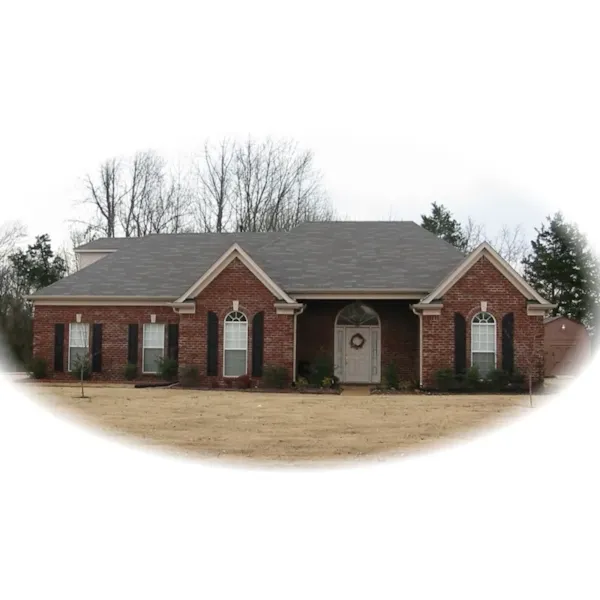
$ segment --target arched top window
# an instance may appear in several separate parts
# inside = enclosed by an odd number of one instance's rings
[[[224,340],[223,349],[224,353],[223,372],[224,377],[238,377],[247,373],[248,341],[248,323],[246,315],[239,311],[232,311],[225,317],[224,326]]]
[[[480,312],[473,317],[471,325],[471,365],[477,367],[481,377],[486,377],[492,370],[496,368],[496,321],[490,313],[486,312]]]
[[[379,318],[376,312],[368,306],[359,302],[355,302],[348,305],[339,313],[336,321],[337,325],[366,326],[379,325]]]
[[[233,311],[228,314],[225,319],[225,322],[247,322],[247,319],[244,313],[237,311]]]

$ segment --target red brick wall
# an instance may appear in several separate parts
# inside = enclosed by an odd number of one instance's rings
[[[433,385],[436,370],[444,368],[454,368],[454,313],[459,312],[467,319],[467,366],[471,365],[471,319],[481,310],[480,301],[487,301],[487,311],[493,315],[497,324],[497,367],[502,368],[502,319],[505,313],[514,312],[514,360],[515,368],[525,375],[531,369],[535,382],[543,378],[543,357],[544,335],[543,316],[527,316],[527,300],[484,256],[444,295],[441,316],[423,316],[423,377],[425,385]]]
[[[54,325],[62,322],[65,326],[64,351],[64,362],[65,372],[53,375],[58,379],[72,378],[71,374],[67,372],[68,364],[69,324],[76,322],[76,314],[82,314],[81,323],[90,323],[90,337],[93,323],[103,323],[102,372],[93,374],[93,379],[110,380],[123,380],[123,369],[127,362],[128,338],[128,324],[139,323],[138,350],[138,366],[141,374],[142,348],[142,324],[151,322],[150,314],[156,314],[156,323],[177,323],[179,318],[171,308],[158,306],[134,307],[107,306],[103,307],[81,306],[36,306],[33,324],[33,354],[47,359],[50,370],[52,371],[54,359]]]
[[[252,362],[252,318],[257,312],[264,311],[264,363],[287,367],[291,378],[293,362],[293,315],[277,315],[274,306],[275,298],[237,258],[196,298],[196,313],[192,315],[178,315],[169,307],[152,306],[148,307],[101,307],[79,306],[74,307],[36,306],[34,320],[34,354],[45,358],[52,370],[54,355],[54,324],[65,323],[65,344],[64,357],[65,373],[56,373],[56,378],[71,378],[70,374],[66,372],[68,347],[69,323],[76,321],[76,314],[82,314],[82,322],[92,324],[103,323],[102,373],[93,375],[93,379],[114,380],[123,380],[123,369],[127,361],[128,325],[137,322],[140,326],[138,345],[138,364],[141,374],[142,348],[142,325],[150,322],[150,314],[157,314],[156,323],[179,323],[179,366],[197,366],[202,377],[206,375],[206,338],[207,314],[210,309],[219,315],[219,331],[218,372],[222,375],[223,363],[223,325],[226,314],[232,310],[233,300],[239,300],[239,309],[247,315],[249,326],[248,368],[250,374]]]
[[[378,313],[381,323],[381,364],[383,373],[388,363],[395,363],[402,380],[418,380],[418,348],[419,340],[418,317],[410,310],[410,301],[374,300],[364,302]],[[336,317],[339,311],[347,305],[350,301],[325,300],[306,301],[307,308],[297,319],[297,361],[313,362],[322,347],[325,354],[334,359],[334,334]]]
[[[179,335],[179,365],[199,365],[201,374],[206,375],[207,345],[207,311],[217,312],[219,320],[218,371],[221,379],[223,368],[223,350],[224,320],[227,314],[233,310],[233,300],[239,301],[239,310],[245,313],[249,323],[248,330],[249,343],[248,354],[248,371],[251,375],[252,355],[252,319],[256,313],[264,311],[264,365],[284,366],[288,371],[291,380],[293,363],[293,315],[277,315],[274,304],[277,300],[271,292],[237,259],[226,267],[196,299],[196,313],[192,315],[181,315]]]

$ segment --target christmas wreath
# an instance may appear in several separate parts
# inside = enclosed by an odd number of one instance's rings
[[[365,342],[365,338],[359,333],[357,333],[352,336],[350,340],[350,344],[351,348],[356,349],[361,349]]]

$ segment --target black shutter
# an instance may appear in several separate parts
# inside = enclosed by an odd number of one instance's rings
[[[138,331],[139,327],[138,324],[130,324],[128,330],[128,363],[137,365],[138,361]]]
[[[466,346],[466,321],[464,316],[457,312],[454,316],[455,355],[455,373],[460,374],[465,372],[467,367]]]
[[[513,373],[514,369],[514,313],[506,313],[502,320],[502,369],[508,373]]]
[[[264,312],[259,312],[253,317],[252,328],[252,377],[261,377],[263,373],[263,360],[264,338]]]
[[[215,312],[208,312],[207,323],[207,376],[216,376],[218,373],[218,318]]]
[[[178,362],[178,324],[168,324],[167,337],[168,357]]]
[[[98,323],[93,325],[92,334],[92,344],[91,349],[92,357],[91,355],[92,372],[101,372],[102,368],[102,324]]]
[[[64,340],[65,324],[55,324],[54,343],[54,372],[64,372]]]

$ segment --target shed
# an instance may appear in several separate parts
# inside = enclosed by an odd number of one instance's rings
[[[560,315],[544,319],[545,339],[544,343],[545,363],[545,376],[550,377],[575,375],[584,367],[591,356],[591,340],[586,328],[579,322]]]

